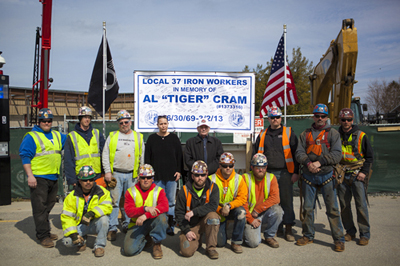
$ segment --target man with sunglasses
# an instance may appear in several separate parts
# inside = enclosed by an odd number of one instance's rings
[[[270,126],[258,136],[252,153],[263,153],[268,159],[268,171],[276,176],[279,186],[280,204],[284,211],[282,224],[278,227],[278,236],[284,236],[285,240],[293,243],[295,240],[292,230],[292,226],[295,225],[295,215],[293,207],[293,184],[299,180],[299,166],[294,156],[298,145],[298,140],[292,128],[281,125],[282,119],[282,112],[278,107],[272,106],[268,112],[268,119]],[[285,230],[283,233],[283,225],[285,225]]]
[[[318,194],[316,193],[320,188],[326,207],[326,212],[331,229],[332,236],[334,241],[334,250],[338,252],[344,251],[344,237],[342,224],[338,204],[333,173],[333,166],[340,162],[341,158],[341,145],[340,134],[327,123],[328,117],[328,107],[323,104],[318,104],[314,107],[313,114],[314,114],[312,127],[301,133],[299,140],[299,144],[295,155],[298,162],[303,165],[303,177],[301,190],[304,201],[303,207],[301,211],[304,216],[304,220],[302,221],[303,237],[297,240],[296,244],[300,246],[313,243],[315,234],[314,219],[314,211]]]
[[[235,160],[233,154],[226,152],[221,155],[219,162],[219,168],[215,174],[209,176],[210,180],[218,185],[220,199],[217,211],[221,218],[221,222],[218,235],[218,247],[222,247],[226,245],[227,241],[227,220],[233,220],[234,222],[231,243],[231,249],[236,253],[242,253],[243,234],[246,223],[246,212],[243,206],[247,201],[248,193],[246,183],[242,176],[236,173],[234,169]]]
[[[92,116],[92,110],[87,106],[81,106],[78,111],[78,117],[79,121],[75,126],[74,130],[69,133],[66,141],[64,155],[65,173],[68,185],[76,186],[77,181],[77,177],[82,166],[91,165],[96,174],[95,180],[99,179],[101,175],[101,160],[100,156],[105,142],[104,136],[100,133],[98,129],[94,129],[91,124]]]
[[[65,198],[61,217],[61,221],[64,234],[63,244],[68,247],[75,247],[77,252],[83,252],[86,248],[86,242],[83,236],[90,234],[97,234],[93,251],[95,257],[103,257],[105,253],[106,240],[109,223],[109,215],[112,211],[111,199],[109,191],[95,183],[96,174],[91,166],[85,165],[79,171],[78,178],[78,182],[73,191]]]
[[[54,247],[54,240],[58,240],[58,236],[50,232],[49,214],[56,202],[56,198],[58,189],[58,185],[57,181],[59,177],[61,164],[61,152],[64,147],[66,139],[66,135],[51,129],[52,125],[53,115],[51,110],[47,108],[43,108],[38,112],[39,125],[35,125],[32,130],[25,135],[19,149],[19,154],[21,158],[24,169],[27,175],[28,186],[30,187],[31,201],[32,209],[36,232],[36,237],[40,242],[43,247],[50,248]]]
[[[120,110],[117,114],[117,122],[119,126],[119,130],[117,131],[110,132],[105,144],[102,155],[102,161],[105,174],[105,181],[110,182],[113,176],[116,180],[116,187],[110,190],[112,199],[113,210],[110,216],[110,226],[107,238],[110,241],[115,241],[117,232],[120,196],[126,192],[128,188],[132,187],[137,181],[139,166],[144,163],[144,148],[143,135],[131,129],[132,124],[130,114],[125,110]],[[122,228],[125,233],[130,219],[126,214],[122,214]]]
[[[133,186],[129,188],[125,194],[125,201],[124,205],[125,211],[130,220],[127,233],[126,233],[122,250],[122,254],[129,256],[134,256],[140,254],[142,250],[146,247],[153,245],[153,251],[152,255],[154,259],[161,259],[163,255],[160,242],[166,238],[166,232],[168,225],[166,213],[168,212],[168,201],[164,189],[152,182],[155,175],[153,167],[147,163],[139,167],[139,181]]]
[[[344,228],[346,231],[345,240],[350,241],[354,239],[357,231],[353,221],[353,217],[351,207],[351,198],[354,197],[357,214],[357,221],[360,233],[360,238],[358,244],[362,246],[368,245],[370,237],[370,228],[366,190],[366,184],[368,181],[373,161],[373,150],[366,134],[360,130],[358,126],[353,124],[354,115],[352,110],[348,108],[343,108],[339,114],[340,124],[339,131],[342,142],[342,155],[341,164],[346,166],[349,169],[344,176],[344,181],[339,185],[338,190],[339,201],[341,209],[341,216]]]
[[[212,259],[218,259],[218,253],[216,250],[217,242],[217,238],[220,222],[220,217],[216,212],[219,202],[219,189],[208,177],[208,169],[207,164],[203,161],[199,160],[192,165],[191,174],[191,179],[187,181],[182,190],[178,193],[175,211],[176,220],[181,230],[180,238],[180,254],[185,257],[191,257],[196,251],[201,243],[201,235],[205,232],[206,250],[207,256]]]

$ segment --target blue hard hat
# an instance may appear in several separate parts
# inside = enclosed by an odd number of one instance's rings
[[[318,113],[320,113],[328,115],[328,107],[324,104],[318,104],[314,107],[313,112],[313,114]]]
[[[53,119],[53,114],[51,110],[47,108],[43,108],[39,110],[38,118],[39,120],[46,119]]]

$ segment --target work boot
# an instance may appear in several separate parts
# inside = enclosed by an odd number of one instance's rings
[[[40,242],[41,245],[46,248],[50,248],[54,247],[54,242],[49,238],[51,237],[47,237],[42,240]]]
[[[93,251],[96,258],[97,257],[103,257],[105,253],[105,252],[104,248],[98,247]]]
[[[346,235],[344,237],[346,242],[348,242],[354,239],[355,237],[355,235],[352,235],[348,233],[346,233]]]
[[[115,241],[116,240],[116,236],[117,232],[115,231],[109,231],[107,235],[107,240],[111,241]]]
[[[78,246],[77,248],[77,252],[82,252],[86,250],[86,244],[81,245],[83,246]]]
[[[268,238],[266,239],[265,240],[266,244],[271,247],[273,248],[277,248],[279,247],[279,243],[273,238]]]
[[[231,243],[231,248],[234,252],[239,254],[243,252],[242,250],[242,246],[234,243]]]
[[[368,245],[369,239],[365,237],[361,237],[359,240],[358,245],[364,246]]]
[[[152,254],[154,259],[160,259],[164,256],[163,255],[161,247],[161,242],[157,243],[154,243],[153,249],[153,253]]]
[[[295,240],[292,230],[292,225],[287,224],[285,227],[285,240],[289,242],[294,242]]]
[[[338,252],[343,252],[345,249],[344,242],[339,241],[335,241],[334,244],[335,244],[335,248],[334,250]]]
[[[50,239],[53,240],[58,240],[58,236],[55,234],[50,233]]]
[[[303,236],[303,237],[297,240],[296,244],[300,246],[304,246],[303,245],[314,243],[312,242],[314,241],[305,236]]]
[[[219,255],[217,251],[214,249],[212,250],[207,250],[206,252],[207,256],[211,259],[218,259]]]

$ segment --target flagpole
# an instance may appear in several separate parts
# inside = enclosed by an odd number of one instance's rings
[[[106,28],[106,23],[107,22],[103,21],[103,73],[102,77],[103,83],[103,88],[102,92],[103,100],[103,133],[104,139],[106,134],[105,129],[105,94],[107,86],[107,81],[106,77],[107,73],[107,55]]]
[[[283,25],[284,33],[284,126],[286,126],[286,122],[287,102],[287,94],[286,89],[287,91],[286,80],[286,63],[287,65],[286,58],[286,28],[287,28],[286,24]]]

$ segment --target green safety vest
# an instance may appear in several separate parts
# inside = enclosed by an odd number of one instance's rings
[[[75,153],[75,158],[74,156],[76,166],[75,169],[76,175],[78,175],[81,168],[86,165],[90,165],[93,169],[96,174],[101,173],[101,169],[100,152],[99,131],[96,129],[92,129],[92,137],[90,141],[90,145],[88,145],[85,139],[81,135],[74,131],[72,131],[69,135],[72,141],[74,147]]]
[[[133,178],[136,178],[138,175],[140,156],[142,153],[143,134],[133,131],[134,135],[135,147],[134,153],[135,151],[134,157],[135,155],[134,163]],[[120,131],[112,131],[114,132],[110,132],[110,140],[109,147],[110,155],[109,153],[110,159],[110,165],[111,171],[113,174],[113,169],[115,154],[117,147],[119,132]],[[139,144],[139,140],[140,138],[140,142]]]
[[[255,182],[255,178],[252,171],[250,171],[250,176],[249,173],[245,173],[244,176],[248,189],[248,198],[249,212],[252,213],[255,207],[256,203]],[[265,197],[263,203],[268,198],[270,190],[270,185],[273,179],[274,175],[271,173],[267,172],[264,178],[264,191]],[[266,177],[269,175],[269,178]]]
[[[362,142],[363,138],[365,135],[365,133],[359,130],[350,135],[347,141],[343,140],[342,136],[341,135],[342,147],[342,162],[356,162],[360,160],[365,156],[362,152]]]
[[[46,137],[44,133],[36,131],[32,131],[27,133],[32,137],[36,145],[36,152],[34,157],[31,161],[31,167],[33,175],[43,175],[58,174],[60,173],[62,144],[61,141],[61,134],[57,131],[51,131],[53,138],[54,144]]]

